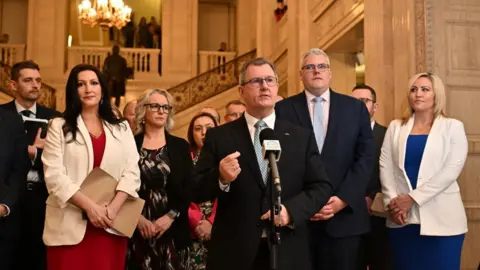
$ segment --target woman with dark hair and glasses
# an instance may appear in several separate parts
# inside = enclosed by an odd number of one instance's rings
[[[96,269],[123,270],[125,266],[125,259],[127,248],[127,238],[114,230],[110,229],[118,211],[128,198],[137,197],[137,191],[140,185],[140,176],[137,162],[139,158],[132,133],[127,122],[116,117],[110,103],[106,84],[99,70],[95,66],[81,64],[74,67],[69,76],[66,87],[66,108],[62,116],[52,120],[48,130],[42,157],[45,171],[45,181],[50,195],[47,200],[45,224],[43,239],[47,247],[47,265],[49,270],[73,270]],[[80,186],[89,173],[96,167],[101,168],[118,181],[117,192],[113,200],[106,205],[98,205],[81,192]],[[88,218],[83,218],[85,213]]]
[[[190,203],[188,193],[188,184],[193,167],[188,143],[183,139],[171,135],[167,132],[173,127],[173,114],[172,98],[166,90],[152,89],[147,91],[138,101],[136,108],[136,134],[135,139],[140,157],[139,165],[141,174],[141,183],[139,195],[146,202],[135,233],[131,241],[128,258],[128,269],[157,270],[183,270],[189,268],[189,248],[191,241],[189,235],[188,208]]]
[[[188,211],[191,234],[193,241],[190,252],[191,262],[191,269],[198,270],[206,269],[207,249],[205,242],[206,241],[210,240],[211,232],[216,212],[217,200],[200,203],[202,204],[191,203]],[[215,118],[210,113],[201,113],[193,117],[189,125],[187,135],[190,146],[193,163],[195,166],[201,151],[207,130],[218,126]]]

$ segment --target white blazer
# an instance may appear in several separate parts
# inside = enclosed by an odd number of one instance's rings
[[[87,221],[82,218],[82,210],[67,201],[79,190],[82,183],[87,176],[93,169],[93,147],[89,133],[80,115],[77,120],[78,128],[75,141],[67,143],[72,137],[70,133],[65,137],[61,128],[65,122],[61,117],[53,119],[48,129],[47,135],[42,156],[42,161],[44,165],[45,180],[49,194],[47,201],[45,224],[43,236],[44,243],[48,246],[75,245],[82,241],[86,230]],[[107,172],[119,181],[117,189],[126,193],[133,197],[138,197],[137,192],[140,186],[140,174],[138,164],[139,157],[133,135],[127,122],[116,126],[104,123],[104,130],[106,138],[106,144],[100,168]]]
[[[468,144],[463,124],[458,120],[441,116],[436,118],[428,136],[419,171],[418,177],[417,188],[413,190],[404,168],[407,139],[412,129],[414,121],[414,115],[404,126],[399,119],[391,122],[385,136],[381,152],[380,163],[380,177],[385,207],[389,204],[392,199],[402,194],[409,194],[416,202],[410,211],[407,220],[408,224],[416,223],[421,225],[420,235],[443,236],[457,235],[467,232],[467,220],[457,179],[464,166],[468,151]],[[388,218],[387,227],[401,227]]]

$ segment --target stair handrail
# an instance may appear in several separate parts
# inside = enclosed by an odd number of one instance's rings
[[[54,109],[56,109],[56,89],[46,83],[42,82],[40,92],[40,97],[37,102],[41,105]],[[10,80],[11,76],[10,72],[11,68],[8,64],[0,61],[0,92],[1,92],[13,98],[16,97],[14,93],[10,88]]]
[[[256,48],[227,62],[226,63],[215,68],[202,73],[190,79],[168,89],[166,90],[173,96],[175,103],[175,110],[177,113],[191,107],[212,97],[228,90],[239,84],[239,73],[242,65],[245,62],[256,57]]]

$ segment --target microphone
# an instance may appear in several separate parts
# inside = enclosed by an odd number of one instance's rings
[[[269,128],[266,128],[261,131],[259,136],[262,147],[262,153],[263,157],[269,161],[269,165],[271,170],[273,184],[279,196],[281,192],[281,188],[279,172],[277,166],[277,162],[280,158],[281,154],[281,148],[279,140],[275,138],[275,135],[273,130]]]
[[[262,154],[264,159],[269,159],[269,156],[272,152],[275,156],[275,160],[278,162],[280,160],[281,152],[281,148],[279,140],[276,139],[274,132],[271,128],[265,128],[260,132],[259,136],[261,145],[262,145]]]

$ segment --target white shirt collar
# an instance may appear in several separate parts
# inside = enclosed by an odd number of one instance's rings
[[[328,89],[320,96],[325,100],[323,101],[329,103],[330,101],[330,89]],[[311,93],[307,90],[305,88],[305,92],[307,100],[309,103],[313,101],[311,100],[317,97]]]
[[[274,110],[271,114],[263,119],[262,120],[266,123],[269,128],[274,129],[275,122],[276,118],[275,112]],[[249,128],[254,128],[255,124],[261,119],[258,119],[249,114],[246,110],[244,114]]]
[[[19,113],[25,110],[27,110],[23,106],[19,104],[17,100],[15,98],[14,102],[16,107],[17,112]],[[29,109],[28,110],[31,111],[36,117],[37,111],[37,107],[35,102],[34,105]]]
[[[372,131],[374,128],[375,124],[375,120],[371,120],[371,125]]]

